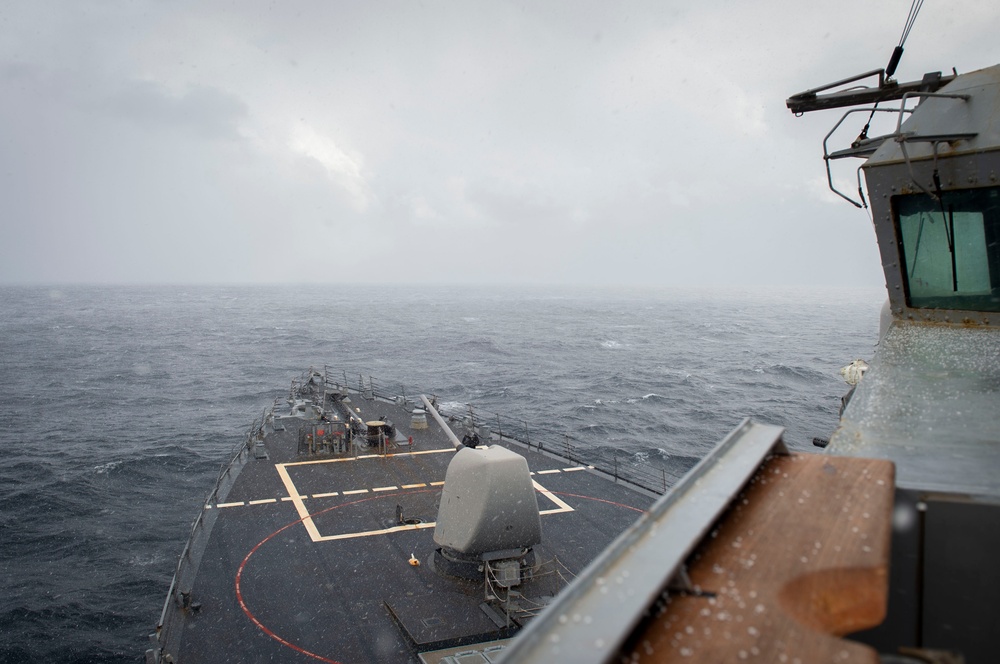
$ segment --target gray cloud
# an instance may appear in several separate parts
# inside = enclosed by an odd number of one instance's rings
[[[143,125],[147,131],[153,132],[174,129],[192,133],[195,137],[207,139],[230,139],[239,137],[239,124],[247,115],[247,105],[234,95],[211,87],[195,86],[178,96],[170,95],[161,86],[149,81],[126,81],[108,100],[108,111],[113,114],[119,114],[128,120]]]
[[[72,3],[32,4],[5,11],[0,38],[0,195],[3,201],[0,281],[202,281],[376,280],[767,284],[881,284],[879,261],[866,217],[825,194],[819,143],[836,116],[792,118],[782,103],[793,92],[885,64],[907,10],[853,0],[844,6],[787,6],[776,1],[734,4],[480,3],[427,7],[408,2],[372,5],[316,2],[296,5],[138,2],[123,6]],[[925,7],[907,45],[900,76],[914,78],[935,69],[989,66],[1000,18],[988,3],[969,1],[943,8]]]

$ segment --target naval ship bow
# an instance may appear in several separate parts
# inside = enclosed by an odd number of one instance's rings
[[[623,455],[590,458],[572,438],[459,403],[387,389],[368,376],[353,381],[328,369],[308,371],[256,422],[224,468],[201,509],[182,554],[146,657],[148,663],[371,662],[450,664],[494,661],[513,637],[642,512],[697,461],[683,456],[656,470],[626,461]]]

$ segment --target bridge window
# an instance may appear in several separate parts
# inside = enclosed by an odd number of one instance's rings
[[[939,201],[925,194],[894,197],[893,202],[904,271],[903,275],[908,306],[915,308],[933,308],[981,311],[1000,311],[1000,188],[985,188],[944,193]]]

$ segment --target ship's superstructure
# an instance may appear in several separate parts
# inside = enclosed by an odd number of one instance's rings
[[[824,152],[827,162],[861,156],[869,196],[856,199],[830,187],[860,208],[869,201],[889,293],[877,353],[852,396],[823,455],[788,454],[781,442],[781,430],[746,422],[662,498],[521,635],[508,651],[515,662],[705,661],[963,663],[995,662],[996,592],[1000,575],[991,558],[1000,545],[1000,114],[999,66],[962,75],[927,74],[921,81],[898,85],[878,69],[878,87],[827,92],[829,88],[856,83],[856,77],[794,96],[787,103],[795,113],[867,103],[875,105],[848,111],[834,129],[854,113],[892,113],[896,128],[873,138],[864,130],[848,149]],[[597,630],[559,620],[575,613],[603,626]],[[624,592],[607,594],[609,579]],[[895,110],[879,105],[896,100]]]
[[[995,660],[996,589],[1000,588],[1000,572],[990,559],[1000,545],[1000,257],[1000,65],[959,76],[935,93],[915,91],[908,96],[921,100],[912,115],[878,145],[863,167],[887,285],[889,314],[885,319],[878,351],[853,396],[827,449],[837,455],[891,459],[898,469],[889,610],[885,623],[865,637],[886,653],[900,646],[960,653],[968,664]]]

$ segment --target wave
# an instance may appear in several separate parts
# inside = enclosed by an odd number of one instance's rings
[[[822,313],[838,322],[831,333],[778,338],[799,319],[816,320],[815,303],[785,298],[750,303],[742,296],[720,301],[697,296],[619,296],[506,291],[494,298],[456,288],[411,297],[395,287],[326,288],[240,287],[71,287],[54,300],[45,289],[0,289],[0,347],[7,362],[0,386],[0,444],[6,455],[0,474],[0,558],[11,572],[0,623],[7,645],[0,645],[0,661],[133,661],[155,619],[193,516],[214,482],[221,464],[255,418],[309,365],[371,372],[387,390],[405,384],[407,394],[436,393],[447,399],[440,408],[464,418],[468,402],[529,428],[533,439],[540,424],[552,427],[557,443],[565,432],[591,456],[665,469],[693,462],[749,414],[789,427],[787,440],[809,441],[835,427],[839,376],[824,373],[822,357],[867,357],[872,352],[882,294],[868,312],[852,298]],[[356,386],[359,372],[348,370],[348,381]]]
[[[461,341],[456,344],[452,345],[452,349],[459,352],[468,353],[473,358],[480,354],[484,354],[507,356],[509,352],[500,347],[494,340],[485,338],[471,339]]]

